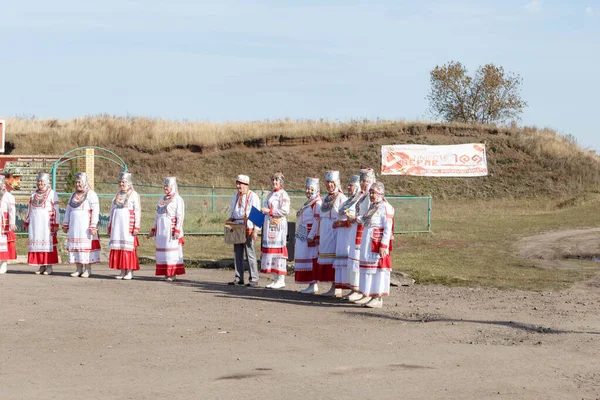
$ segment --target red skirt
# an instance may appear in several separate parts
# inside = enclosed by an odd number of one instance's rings
[[[110,250],[109,261],[109,266],[111,269],[140,270],[136,249],[132,250]]]
[[[157,264],[156,266],[156,270],[155,275],[158,276],[167,276],[169,277],[177,275],[184,275],[185,273],[185,269],[183,264],[172,265],[162,264]]]
[[[7,251],[5,252],[0,252],[0,260],[4,261],[9,260],[13,260],[17,258],[15,240],[16,242],[16,237],[14,231],[10,231],[6,234],[7,238]]]
[[[312,270],[308,271],[308,270],[295,271],[294,274],[296,284],[297,283],[313,283],[318,280],[316,279],[315,278],[315,272],[318,267],[317,264],[318,264],[316,259],[313,259],[312,264]]]
[[[59,263],[56,247],[54,247],[52,252],[28,252],[28,264],[36,266],[49,265],[54,265]]]
[[[317,262],[315,266],[314,273],[314,280],[321,282],[335,282],[335,270],[333,264],[321,264]]]

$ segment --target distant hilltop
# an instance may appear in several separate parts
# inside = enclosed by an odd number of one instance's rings
[[[428,195],[446,199],[469,197],[481,198],[502,197],[561,196],[596,189],[600,173],[600,158],[595,152],[581,148],[571,136],[562,136],[551,130],[532,127],[510,128],[481,125],[372,120],[337,122],[322,120],[281,120],[226,123],[170,121],[144,118],[116,117],[103,115],[63,121],[14,118],[6,118],[6,154],[21,155],[61,154],[73,148],[89,145],[105,147],[123,158],[138,183],[160,184],[163,176],[177,176],[180,184],[233,187],[235,176],[241,173],[251,176],[251,187],[268,188],[270,173],[279,170],[284,172],[286,189],[302,189],[306,177],[312,176],[321,178],[323,192],[325,170],[340,170],[343,184],[362,167],[370,166],[379,171],[381,163],[380,146],[394,144],[443,144],[486,143],[489,176],[476,178],[439,178],[392,176],[380,177],[388,192],[401,195]],[[119,171],[116,166],[97,159],[96,180],[115,181]]]

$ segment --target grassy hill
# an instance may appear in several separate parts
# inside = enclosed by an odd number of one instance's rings
[[[76,147],[90,145],[105,147],[122,156],[139,183],[160,184],[162,176],[175,175],[182,184],[232,186],[237,173],[248,173],[257,187],[268,187],[268,178],[273,171],[282,170],[286,177],[286,188],[301,189],[307,176],[323,177],[327,169],[341,170],[343,183],[363,166],[380,167],[380,145],[415,143],[432,145],[480,142],[487,144],[489,176],[484,178],[435,178],[388,176],[380,178],[393,194],[428,195],[441,199],[507,197],[555,196],[576,193],[595,186],[600,174],[600,159],[595,152],[583,149],[570,137],[564,137],[551,130],[531,128],[514,129],[460,124],[412,123],[401,121],[357,121],[347,122],[278,120],[274,121],[235,123],[184,122],[102,116],[65,121],[28,119],[7,119],[6,137],[8,154],[59,154]],[[97,180],[114,181],[118,168],[98,159]]]

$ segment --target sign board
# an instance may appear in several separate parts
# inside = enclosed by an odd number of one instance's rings
[[[0,120],[0,133],[1,137],[0,148],[0,153],[4,153],[5,151],[5,120]]]
[[[30,195],[31,191],[36,190],[37,177],[38,173],[43,172],[50,173],[52,165],[59,159],[59,156],[14,156],[10,155],[6,156],[2,155],[0,158],[0,173],[2,173],[7,177],[5,179],[7,190],[13,192],[14,195]],[[72,188],[67,188],[66,185],[67,178],[71,171],[70,166],[68,162],[61,165],[56,171],[57,183],[56,188],[57,192],[67,192],[72,190]]]
[[[382,175],[402,175],[436,177],[469,177],[486,176],[488,173],[486,157],[485,144],[472,144],[446,145],[424,145],[412,144],[383,146],[381,151],[382,161],[381,171]]]

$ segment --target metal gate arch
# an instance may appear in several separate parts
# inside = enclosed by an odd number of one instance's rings
[[[94,158],[98,158],[107,160],[111,162],[120,166],[124,172],[128,171],[127,165],[122,158],[115,153],[105,148],[97,146],[83,146],[68,151],[60,156],[58,160],[54,162],[51,168],[52,182],[52,189],[56,191],[56,171],[59,166],[63,164],[72,160],[86,157],[86,155],[74,155],[67,158],[68,155],[77,151],[90,149],[99,150],[107,153],[114,158],[112,158],[102,155],[98,155],[94,154]]]

